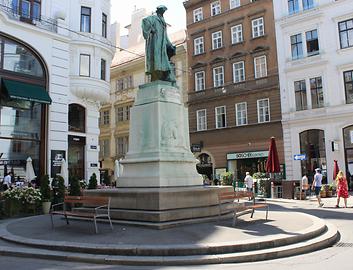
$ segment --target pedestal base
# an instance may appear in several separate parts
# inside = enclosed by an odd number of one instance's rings
[[[220,211],[218,200],[218,192],[232,191],[234,187],[228,186],[206,186],[204,187],[188,187],[166,188],[124,188],[109,190],[86,190],[84,195],[91,196],[100,196],[111,197],[111,218],[117,222],[147,226],[158,229],[163,229],[180,225],[213,220],[218,220]],[[228,214],[227,208],[221,208],[221,215]],[[87,208],[86,211],[91,211]]]

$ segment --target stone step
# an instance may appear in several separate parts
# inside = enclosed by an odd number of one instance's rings
[[[173,256],[157,256],[137,255],[133,256],[121,255],[88,254],[81,252],[56,251],[39,248],[16,247],[0,247],[0,255],[9,256],[16,256],[47,259],[72,261],[90,263],[109,264],[132,265],[195,265],[208,264],[231,263],[237,263],[258,261],[267,260],[297,255],[314,251],[332,246],[338,241],[339,235],[336,227],[330,224],[327,224],[323,233],[311,239],[283,246],[246,251],[227,253],[223,253],[215,255],[195,255]],[[170,248],[173,249],[172,245]]]

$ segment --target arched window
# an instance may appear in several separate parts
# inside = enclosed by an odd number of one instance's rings
[[[83,106],[76,104],[70,104],[69,107],[69,115],[68,119],[69,127],[69,131],[77,132],[81,132],[84,133],[85,131],[85,109]]]
[[[45,72],[40,60],[27,48],[23,45],[4,37],[0,35],[0,67],[3,71],[14,72],[20,75],[37,77],[38,78],[45,78]]]
[[[311,180],[313,175],[316,168],[320,168],[322,171],[322,173],[325,177],[327,173],[326,153],[325,144],[325,135],[323,130],[318,130],[314,129],[312,130],[307,130],[301,133],[300,134],[300,144],[301,154],[306,154],[306,160],[302,161],[301,162],[302,175],[306,174]]]

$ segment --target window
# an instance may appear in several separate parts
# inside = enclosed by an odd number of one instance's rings
[[[223,86],[224,82],[224,70],[223,66],[219,66],[221,67],[217,67],[213,69],[213,75],[214,87],[219,87]]]
[[[20,15],[20,17],[25,19],[32,20],[40,20],[41,14],[41,0],[12,0],[12,9],[13,13]]]
[[[267,63],[266,56],[262,56],[254,58],[255,75],[255,79],[265,77],[267,76]]]
[[[106,80],[106,60],[102,59],[101,60],[101,80]]]
[[[306,39],[307,51],[307,55],[310,56],[319,54],[319,47],[318,34],[316,29],[314,30],[313,30],[306,32]]]
[[[198,8],[194,10],[193,9],[193,13],[194,23],[203,20],[203,10],[201,6],[200,8]]]
[[[219,31],[212,33],[212,50],[217,49],[222,47],[222,31]]]
[[[351,20],[344,21],[339,23],[339,32],[341,49],[347,48],[349,47],[353,47],[353,19],[349,19]]]
[[[80,54],[80,76],[83,76],[90,77],[90,55],[84,54]]]
[[[255,38],[259,37],[264,35],[264,21],[262,17],[260,18],[259,18],[252,20],[252,37]]]
[[[103,123],[101,124],[105,125],[109,125],[110,123],[110,112],[109,110],[105,110],[104,112],[103,110]]]
[[[195,91],[201,91],[205,89],[205,72],[203,71],[199,71],[201,72],[196,72],[195,75]]]
[[[194,39],[194,54],[196,55],[204,53],[204,39],[203,37],[199,37]]]
[[[130,116],[130,112],[131,106],[126,106],[122,107],[116,107],[115,109],[116,119],[116,123],[126,121],[128,121]]]
[[[100,141],[100,156],[103,157],[109,157],[110,155],[110,141],[111,140],[108,139]]]
[[[312,104],[312,109],[324,107],[323,86],[322,88],[322,79],[321,77],[317,77],[315,78],[311,78],[310,81],[310,85]]]
[[[207,118],[206,109],[201,109],[203,110],[199,110],[196,112],[197,118],[197,131],[200,131],[207,130]]]
[[[234,26],[231,28],[231,32],[232,44],[234,44],[239,43],[243,41],[243,37],[242,26],[241,24]]]
[[[128,151],[129,137],[125,136],[127,137],[119,137],[116,139],[117,151],[116,151],[118,156],[125,156],[125,155]]]
[[[105,38],[107,38],[107,15],[103,13],[102,14],[102,36]]]
[[[70,104],[69,107],[68,122],[69,126],[68,130],[70,131],[77,132],[85,132],[85,109],[83,106],[76,104]]]
[[[236,8],[240,6],[241,4],[240,5],[240,0],[230,0],[230,9]]]
[[[87,7],[81,7],[81,22],[80,31],[82,32],[86,32],[90,33],[91,31],[91,8]]]
[[[225,128],[226,126],[226,108],[225,106],[215,107],[216,119],[216,128]]]
[[[299,11],[299,0],[288,0],[288,11],[290,15],[293,14],[298,13]]]
[[[301,35],[302,34],[299,34],[291,36],[291,45],[292,59],[295,60],[303,57],[302,37]]]
[[[302,0],[303,8],[303,10],[307,10],[313,8],[314,6],[314,0]]]
[[[344,72],[344,81],[345,85],[346,99],[346,103],[353,103],[353,70],[349,71]]]
[[[213,16],[217,15],[221,13],[221,5],[219,1],[218,1],[211,3],[211,16]]]
[[[244,61],[240,61],[242,62],[233,63],[233,82],[236,83],[243,82],[245,80],[245,76]]]
[[[269,99],[260,99],[262,100],[257,100],[258,119],[258,121],[259,123],[270,122],[270,108]]]
[[[294,84],[295,95],[296,109],[297,111],[306,110],[307,108],[307,99],[306,88],[306,84],[305,80],[295,81]]]
[[[236,125],[239,126],[246,125],[247,123],[247,103],[245,102],[240,103],[236,104]]]
[[[118,91],[124,90],[127,89],[133,88],[133,78],[131,75],[123,78],[121,78],[117,80],[117,84],[116,87]]]

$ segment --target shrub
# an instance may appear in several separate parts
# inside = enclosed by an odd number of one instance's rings
[[[97,178],[95,173],[93,173],[90,178],[89,180],[88,189],[97,189]]]
[[[43,175],[40,179],[40,190],[42,197],[42,201],[45,202],[49,202],[51,200],[51,196],[49,182],[49,176],[47,175]]]
[[[109,171],[104,171],[103,178],[103,182],[106,186],[110,186],[111,184],[110,178],[108,172]]]
[[[52,184],[53,194],[54,195],[53,202],[56,203],[60,203],[64,201],[65,191],[65,185],[63,176],[57,175],[53,178]]]
[[[81,195],[80,184],[78,178],[76,176],[72,176],[69,178],[70,186],[70,190],[69,194],[72,196],[79,196]]]
[[[233,183],[233,174],[231,172],[227,172],[223,174],[222,177],[222,185],[232,185]]]

